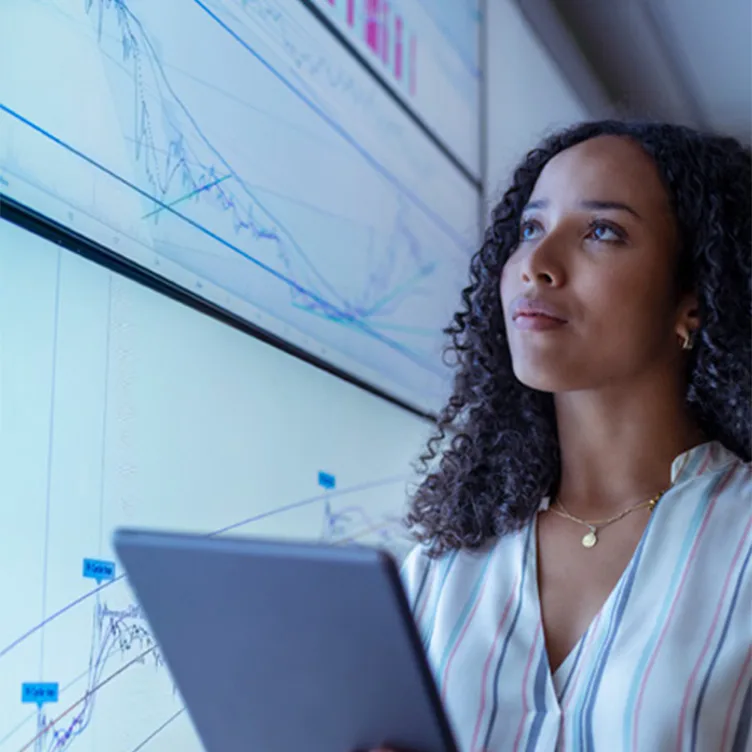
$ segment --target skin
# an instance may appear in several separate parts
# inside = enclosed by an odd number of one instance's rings
[[[515,376],[527,386],[554,394],[562,464],[559,497],[571,514],[590,520],[606,518],[647,499],[669,486],[672,461],[680,454],[704,440],[687,411],[684,400],[686,353],[681,347],[683,339],[699,326],[696,296],[679,293],[674,284],[678,255],[677,230],[669,199],[652,160],[637,144],[618,136],[600,136],[554,156],[541,173],[522,218],[521,242],[503,270],[500,291]],[[537,515],[539,598],[550,668],[555,672],[599,612],[631,559],[650,515],[642,509],[599,531],[597,546],[588,550],[579,543],[587,528],[547,511]],[[567,323],[546,331],[521,330],[512,319],[511,307],[520,296],[536,297],[556,307]]]

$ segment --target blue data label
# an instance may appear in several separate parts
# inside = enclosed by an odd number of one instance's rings
[[[115,579],[115,563],[110,561],[84,558],[83,563],[83,577],[97,580],[97,584],[101,584],[102,581]]]
[[[334,475],[327,473],[323,471],[320,471],[318,477],[318,482],[320,486],[328,490],[334,489],[336,484],[336,479]]]
[[[32,703],[36,704],[40,707],[46,703],[54,703],[58,702],[59,694],[59,683],[28,682],[30,683],[23,683],[21,693],[22,703]]]

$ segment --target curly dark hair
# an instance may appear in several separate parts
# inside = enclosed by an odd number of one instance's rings
[[[451,343],[447,348],[456,365],[453,393],[438,418],[437,428],[420,459],[419,467],[425,477],[412,497],[406,523],[432,556],[458,548],[477,548],[491,539],[520,528],[532,519],[543,496],[554,493],[559,482],[560,458],[553,395],[528,388],[515,378],[505,330],[499,288],[501,269],[518,244],[521,215],[544,165],[559,152],[598,135],[616,135],[631,138],[654,160],[671,200],[679,231],[680,249],[678,280],[681,290],[697,292],[701,325],[690,358],[686,401],[701,429],[710,440],[718,440],[744,460],[750,460],[752,329],[750,282],[752,182],[750,151],[735,140],[674,125],[609,120],[581,124],[554,134],[529,153],[514,173],[512,183],[494,210],[482,245],[470,263],[470,283],[462,292],[462,307],[446,330]]]

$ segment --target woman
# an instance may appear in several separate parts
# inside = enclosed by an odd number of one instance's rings
[[[674,126],[609,122],[584,124],[551,137],[525,159],[495,211],[483,245],[471,263],[471,281],[450,331],[458,364],[454,391],[424,458],[432,467],[413,499],[409,520],[422,544],[406,559],[403,578],[460,747],[464,750],[631,750],[749,750],[752,743],[752,476],[750,470],[750,365],[751,361],[750,246],[750,153],[735,141]]]

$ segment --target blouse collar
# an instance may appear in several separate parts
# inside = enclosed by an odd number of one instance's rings
[[[671,467],[671,486],[675,485],[713,472],[733,462],[742,462],[737,456],[717,441],[710,441],[695,446],[677,456],[673,461]],[[542,499],[539,511],[543,511],[548,509],[552,500],[548,495]]]
[[[673,485],[713,472],[735,461],[739,463],[740,459],[718,441],[709,441],[694,447],[677,456],[671,465],[671,481]]]

